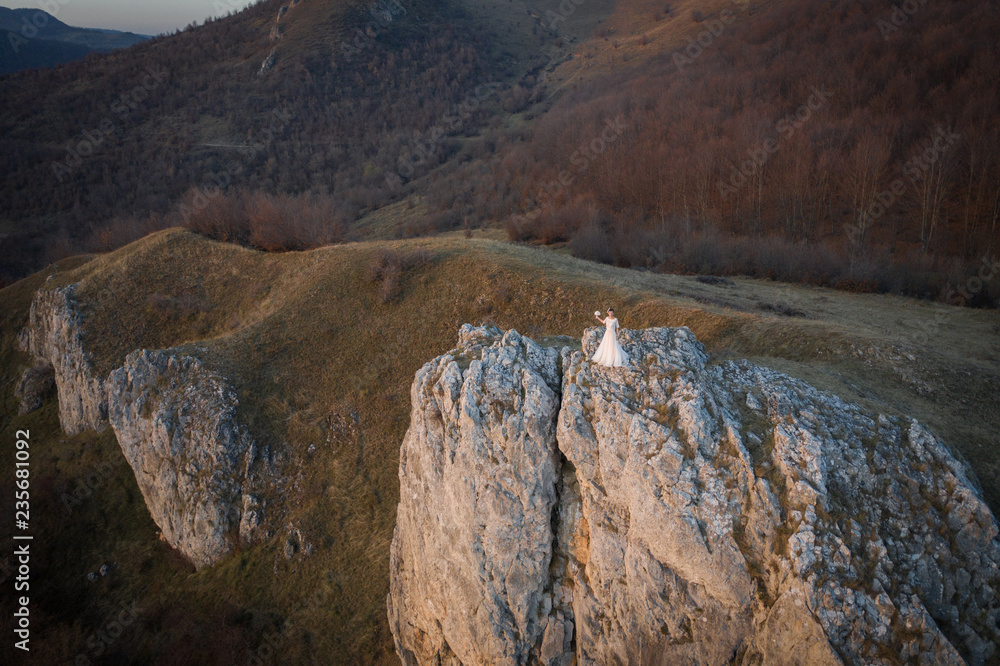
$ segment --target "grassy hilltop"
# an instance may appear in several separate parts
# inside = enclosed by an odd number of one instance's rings
[[[995,448],[1000,416],[995,408],[1000,382],[1000,320],[996,312],[738,278],[720,284],[588,263],[556,252],[456,234],[409,240],[352,243],[302,252],[270,254],[208,240],[187,231],[169,228],[106,255],[69,258],[0,291],[0,432],[9,443],[16,429],[31,428],[33,479],[33,646],[41,663],[71,663],[76,656],[142,663],[246,663],[256,654],[266,663],[397,663],[387,625],[388,555],[398,497],[398,450],[409,421],[409,385],[418,366],[454,346],[461,323],[489,321],[537,337],[560,334],[579,337],[595,310],[614,306],[626,328],[688,325],[714,358],[748,357],[889,413],[909,414],[928,424],[973,465],[993,512],[1000,510],[1000,466]],[[86,338],[97,371],[104,375],[134,349],[175,347],[222,373],[239,392],[241,416],[259,442],[280,451],[298,472],[285,480],[287,517],[317,549],[286,561],[283,551],[287,531],[197,573],[161,541],[112,432],[67,437],[59,431],[55,395],[33,414],[18,417],[14,389],[30,358],[16,350],[15,334],[24,326],[34,291],[75,282]],[[100,638],[123,604],[136,604],[137,617],[116,640]],[[13,516],[11,478],[0,481],[4,516]],[[64,499],[90,478],[90,495],[68,507]],[[111,575],[90,583],[85,577],[106,562],[115,564]],[[0,538],[8,538],[13,525],[5,517]],[[319,607],[307,603],[318,592],[326,599]],[[12,465],[12,447],[4,446],[5,464]]]

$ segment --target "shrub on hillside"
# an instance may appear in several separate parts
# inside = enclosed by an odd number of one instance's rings
[[[169,223],[156,213],[141,219],[124,216],[117,216],[102,224],[92,224],[89,234],[83,243],[83,249],[88,252],[107,252],[135,241],[151,233],[165,228]]]
[[[569,241],[580,228],[589,225],[605,225],[611,220],[588,198],[578,198],[568,202],[556,203],[542,208],[531,217],[523,216],[512,216],[506,220],[505,226],[509,239],[515,241],[536,241],[546,244]]]
[[[613,260],[607,235],[600,226],[591,224],[581,229],[575,234],[569,244],[570,249],[575,256],[592,261],[610,264]]]
[[[226,242],[231,242],[245,245],[249,243],[250,231],[246,211],[248,194],[243,190],[238,189],[230,192],[218,193],[214,196],[208,195],[200,188],[192,187],[187,191],[176,209],[175,213],[186,228],[207,237]]]
[[[345,224],[339,219],[337,210],[329,198],[307,197],[271,196],[257,193],[251,197],[247,210],[250,228],[249,245],[267,251],[289,251],[309,249],[342,241],[345,235]]]
[[[401,292],[400,280],[404,272],[411,269],[429,264],[433,261],[430,252],[422,248],[418,248],[404,254],[387,249],[381,249],[373,257],[367,268],[367,280],[377,285],[377,297],[380,303],[388,303],[395,299]]]
[[[177,213],[186,228],[216,240],[238,243],[269,252],[295,251],[318,247],[342,241],[346,234],[347,214],[329,197],[276,195],[238,190],[207,197],[199,190],[192,190],[179,207]]]

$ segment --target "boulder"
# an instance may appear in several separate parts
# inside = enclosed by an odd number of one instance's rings
[[[55,384],[53,367],[44,361],[26,369],[25,370],[15,390],[15,397],[20,399],[18,413],[22,415],[32,412],[41,407],[45,398],[53,388]]]

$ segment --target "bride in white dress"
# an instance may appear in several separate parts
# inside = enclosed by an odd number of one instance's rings
[[[617,339],[618,320],[614,317],[614,309],[609,309],[607,318],[601,320],[599,312],[595,312],[595,318],[606,326],[606,331],[592,361],[607,367],[620,367],[626,365],[629,357],[620,345]]]

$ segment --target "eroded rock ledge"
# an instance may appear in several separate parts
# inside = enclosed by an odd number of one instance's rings
[[[222,376],[205,368],[198,359],[170,350],[137,350],[128,355],[124,364],[104,377],[97,376],[82,342],[81,319],[73,299],[74,286],[38,291],[31,307],[28,324],[18,337],[22,348],[35,356],[41,370],[52,367],[58,394],[61,427],[69,435],[112,427],[153,518],[169,544],[179,550],[199,568],[214,563],[233,550],[238,539],[248,543],[267,534],[261,523],[265,500],[252,490],[256,475],[254,462],[262,458],[245,428],[236,421],[237,396]]]
[[[582,350],[545,348],[515,332],[465,326],[457,348],[420,368],[411,389],[411,424],[400,450],[400,500],[390,562],[389,619],[398,654],[406,664],[637,663],[681,664],[878,664],[910,659],[933,664],[984,664],[997,657],[1000,546],[996,521],[964,467],[933,434],[916,422],[868,412],[787,376],[743,361],[712,365],[688,328],[622,331],[622,343],[634,362],[622,370],[597,367],[588,362],[604,329],[588,329]]]

